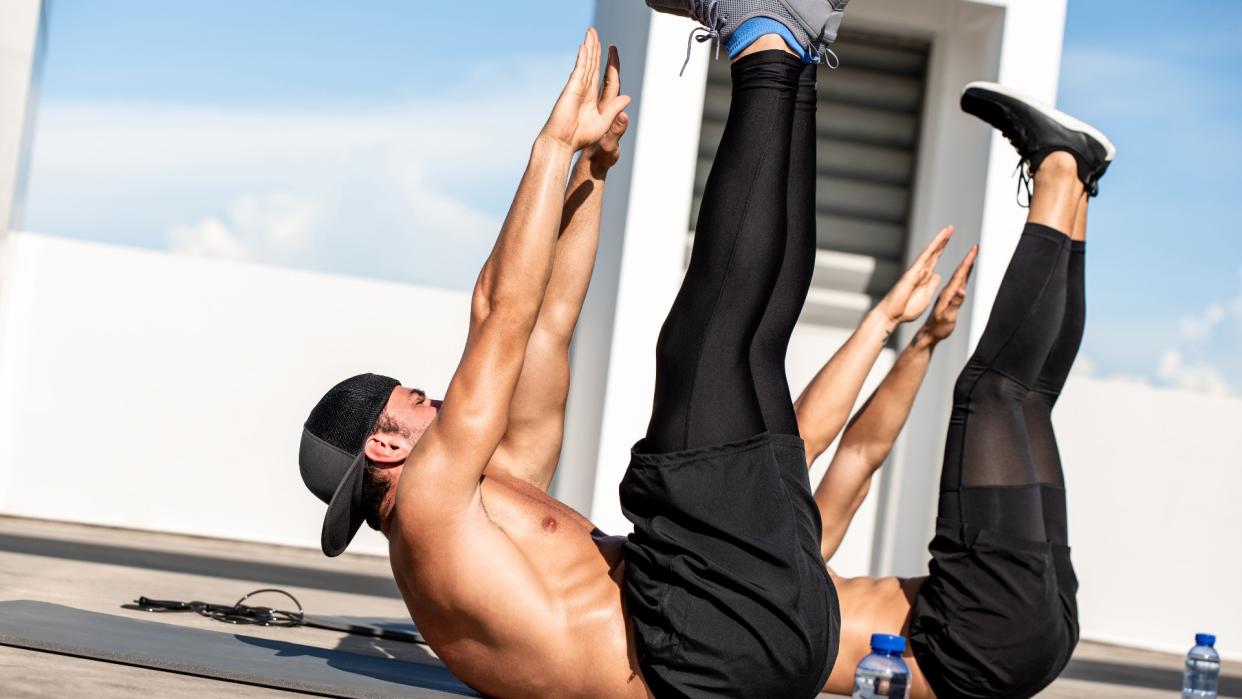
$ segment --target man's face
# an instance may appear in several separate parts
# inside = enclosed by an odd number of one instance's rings
[[[401,426],[402,431],[407,432],[411,442],[415,444],[434,420],[439,411],[440,402],[428,399],[423,390],[398,386],[393,390],[383,414]]]
[[[393,390],[376,426],[375,433],[368,437],[364,450],[373,465],[386,471],[389,478],[399,477],[405,460],[439,413],[439,401],[430,401],[422,390],[399,386]]]

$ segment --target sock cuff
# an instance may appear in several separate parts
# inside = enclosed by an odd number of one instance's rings
[[[792,30],[779,20],[764,16],[758,16],[744,21],[728,39],[727,48],[730,59],[734,59],[762,36],[769,34],[777,34],[781,36],[789,47],[805,62],[810,62],[811,58],[805,48],[801,46]]]

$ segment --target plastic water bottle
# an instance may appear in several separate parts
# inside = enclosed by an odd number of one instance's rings
[[[853,695],[854,699],[872,699],[880,697],[892,697],[900,699],[908,699],[910,688],[910,676],[909,669],[902,657],[906,644],[905,637],[885,634],[874,634],[871,638],[871,654],[862,659],[856,670]]]
[[[1200,633],[1195,636],[1195,645],[1187,655],[1183,686],[1183,699],[1216,699],[1218,691],[1218,681],[1220,669],[1220,658],[1214,647],[1216,640],[1215,635]]]

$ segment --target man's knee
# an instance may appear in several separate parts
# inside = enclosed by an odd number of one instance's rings
[[[971,413],[986,412],[994,410],[1009,410],[1021,405],[1027,398],[1031,389],[1022,383],[994,370],[982,370],[968,364],[959,376],[955,385],[954,396],[955,408],[968,409]]]

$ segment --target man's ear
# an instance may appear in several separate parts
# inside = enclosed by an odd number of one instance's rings
[[[413,444],[409,439],[398,433],[389,433],[381,432],[373,435],[368,438],[364,448],[367,458],[378,464],[398,464],[404,462],[411,452]]]

